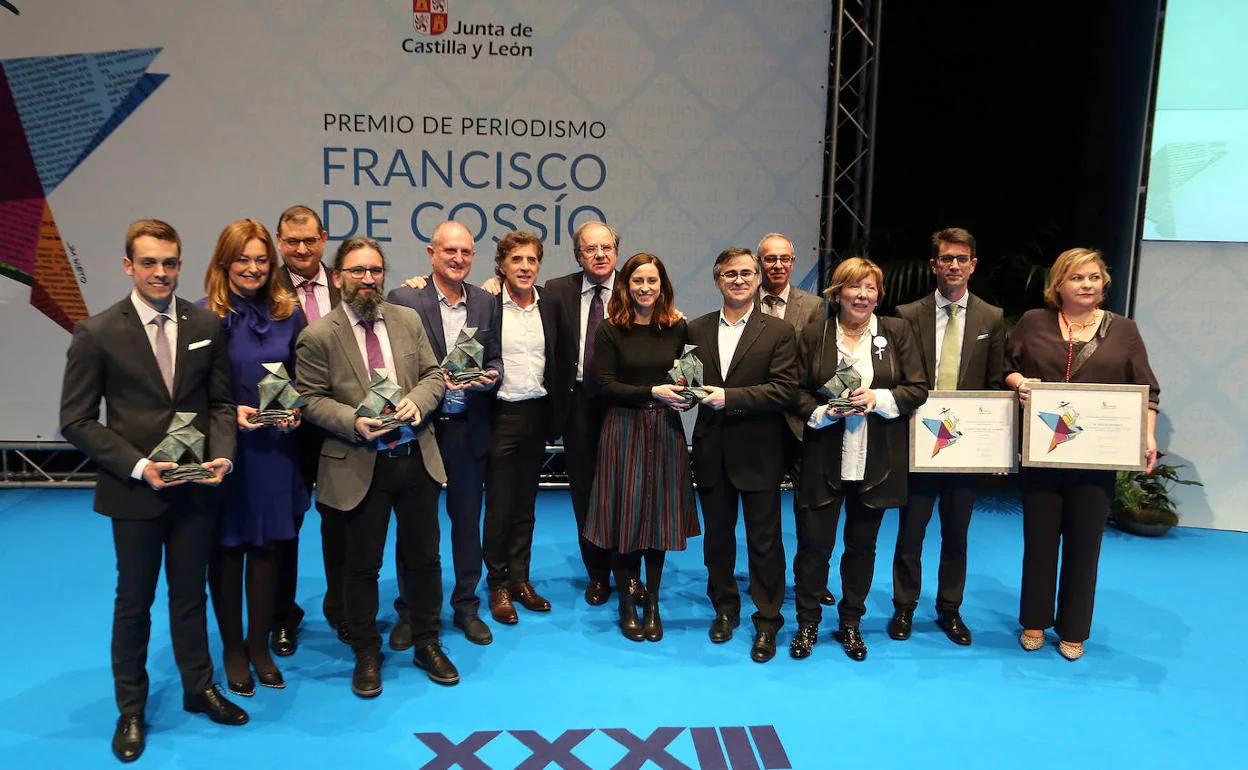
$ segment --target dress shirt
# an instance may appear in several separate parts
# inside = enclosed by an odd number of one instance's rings
[[[593,288],[597,285],[603,286],[602,300],[604,320],[607,316],[607,310],[614,285],[615,275],[614,271],[600,284],[591,283],[583,274],[581,293],[580,310],[578,318],[578,333],[580,340],[578,349],[576,378],[577,382],[583,382],[583,367],[586,343],[592,345],[593,341],[587,341],[584,336],[590,307],[593,297]]]
[[[759,292],[759,301],[764,310],[764,312],[778,318],[784,318],[791,289],[791,284],[786,283],[784,289],[778,294],[773,294],[760,287]],[[770,295],[778,298],[779,302],[773,306],[766,303],[764,298]]]
[[[964,292],[961,298],[955,302],[951,301],[937,290],[935,294],[935,369],[939,373],[942,343],[949,318],[948,305],[955,304],[960,308],[956,320],[960,350],[965,341],[965,332],[966,314],[969,292]]]
[[[397,383],[397,375],[390,341],[384,319],[379,309],[378,317],[373,323],[373,332],[377,336],[387,374]],[[365,330],[362,319],[346,301],[341,304],[351,325],[357,344],[358,349],[366,368],[368,368],[368,355]],[[415,431],[409,426],[405,425],[400,428],[399,438],[382,443],[379,437],[375,442],[376,449],[389,449],[415,439]],[[423,421],[424,415],[417,415]],[[372,371],[368,371],[371,380]]]
[[[467,320],[466,291],[461,284],[461,298],[452,304],[443,292],[434,283],[439,301],[438,306],[447,352],[452,351],[460,332],[466,325]],[[467,407],[466,393],[462,390],[452,390],[448,388],[445,392],[441,408],[442,414],[457,414],[465,411]]]
[[[865,476],[868,438],[867,427],[867,415],[846,415],[842,447],[841,476],[843,481],[861,481]],[[869,333],[861,336],[856,345],[850,345],[844,335],[838,321],[836,325],[836,343],[840,357],[848,360],[861,376],[863,386],[870,388],[874,379],[873,354],[875,349],[874,340],[878,334],[878,320],[873,314],[869,322]],[[890,390],[885,388],[871,388],[876,400],[874,412],[887,419],[897,418],[901,413]],[[813,411],[807,424],[814,429],[823,428],[842,418],[832,416],[827,406],[823,405]]]
[[[544,397],[547,393],[543,383],[546,359],[544,329],[539,309],[540,297],[537,289],[533,288],[534,300],[526,307],[522,308],[513,300],[505,285],[502,288],[502,326],[501,341],[503,365],[503,378],[496,396],[503,401],[514,402]]]
[[[306,297],[303,285],[310,281],[314,283],[314,292],[319,312],[318,318],[323,317],[331,311],[331,300],[327,275],[323,264],[318,264],[318,274],[313,279],[307,279],[291,270],[289,274],[295,293],[306,318],[308,314],[305,305]]]
[[[718,329],[718,348],[721,380],[726,378],[736,349],[739,343],[752,312],[752,308],[742,317],[734,323],[728,322],[721,307]]]
[[[163,327],[170,347],[172,374],[176,383],[176,373],[178,324],[175,311],[176,298],[171,297],[169,307],[163,312],[155,310],[143,300],[136,290],[132,290],[130,298],[145,332],[154,357],[156,353],[155,346],[157,327],[152,321],[159,315],[163,315],[168,319]],[[137,480],[142,480],[144,469],[150,461],[148,458],[140,458],[132,469],[131,477]]]

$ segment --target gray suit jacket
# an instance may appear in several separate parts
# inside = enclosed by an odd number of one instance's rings
[[[959,361],[959,373],[957,386],[958,390],[999,390],[1004,388],[1004,370],[1005,330],[1002,310],[969,293],[967,305],[964,333]],[[934,292],[921,299],[898,307],[897,314],[910,323],[919,341],[923,366],[929,387],[934,389],[936,384],[936,302]]]
[[[345,310],[340,306],[305,329],[299,337],[296,350],[297,387],[307,400],[303,418],[327,430],[319,462],[317,486],[318,501],[338,510],[352,510],[364,499],[372,480],[377,447],[371,442],[363,442],[355,431],[356,408],[368,392],[370,377]],[[394,376],[403,393],[418,406],[422,422],[417,426],[420,451],[426,470],[435,481],[446,482],[446,476],[429,418],[438,408],[445,390],[442,374],[418,315],[414,310],[383,302],[382,311],[396,369]]]

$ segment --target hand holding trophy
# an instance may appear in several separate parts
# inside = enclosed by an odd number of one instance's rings
[[[192,423],[197,413],[192,412],[176,412],[167,430],[167,436],[150,452],[149,459],[154,461],[178,463],[177,467],[163,470],[160,474],[161,480],[165,482],[184,481],[213,478],[214,474],[202,465],[205,446],[205,436]]]

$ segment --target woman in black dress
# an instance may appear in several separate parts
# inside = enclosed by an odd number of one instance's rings
[[[687,341],[687,324],[674,308],[674,292],[662,262],[654,255],[639,252],[625,263],[608,304],[608,320],[598,328],[594,351],[599,396],[606,409],[585,537],[599,547],[615,551],[621,633],[628,639],[658,641],[662,636],[659,595],[666,550],[684,550],[687,537],[699,534],[685,434],[678,411],[692,407],[692,398],[673,385],[668,374]],[[643,555],[646,566],[646,602],[643,620],[637,618],[638,576]]]
[[[1113,496],[1116,473],[1111,470],[1021,468],[1024,522],[1024,555],[1020,604],[1021,646],[1030,652],[1044,647],[1044,629],[1055,627],[1060,638],[1059,652],[1070,661],[1081,657],[1090,632],[1101,541]],[[1024,313],[1010,336],[1005,357],[1006,384],[1018,391],[1020,403],[1028,401],[1031,382],[1042,381],[1149,385],[1149,399],[1145,459],[1150,472],[1156,460],[1155,423],[1160,389],[1135,322],[1100,308],[1111,279],[1100,251],[1077,247],[1061,254],[1051,268],[1044,295],[1049,307]]]

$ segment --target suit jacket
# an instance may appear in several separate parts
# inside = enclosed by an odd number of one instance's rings
[[[277,270],[274,275],[275,280],[282,286],[293,294],[296,293],[288,266],[283,263]],[[328,282],[328,288],[330,299],[331,309],[337,307],[341,300],[340,291],[334,284],[331,277],[332,266],[322,263]]]
[[[368,393],[371,377],[345,310],[340,306],[302,331],[296,346],[297,387],[307,401],[303,418],[326,430],[319,463],[317,491],[318,501],[338,510],[352,510],[362,501],[371,484],[377,451],[374,442],[364,442],[355,431],[356,408]],[[396,369],[393,376],[405,397],[417,404],[422,422],[415,427],[424,466],[434,481],[445,482],[446,476],[429,418],[436,411],[445,390],[442,373],[425,334],[419,315],[407,308],[383,302],[382,311]]]
[[[558,326],[562,350],[560,356],[557,375],[562,391],[559,403],[564,405],[576,383],[576,374],[579,363],[581,335],[585,325],[581,316],[581,293],[584,277],[583,271],[579,270],[573,273],[548,280],[543,287],[543,296],[554,299],[558,312]],[[557,408],[551,430],[561,436],[566,421],[567,409]],[[592,346],[596,341],[588,340],[586,344]],[[609,297],[604,296],[604,305],[609,301]],[[615,278],[618,282],[620,278],[618,271]]]
[[[867,459],[860,495],[864,504],[877,509],[899,506],[906,502],[908,491],[908,415],[926,400],[928,390],[917,345],[910,324],[899,318],[878,317],[878,332],[886,341],[882,357],[872,359],[874,375],[871,387],[890,389],[901,415],[894,419],[886,419],[874,411],[867,416]],[[828,504],[837,497],[842,486],[841,463],[844,419],[817,430],[806,426],[803,441],[803,466],[799,499],[802,505],[816,507]],[[822,323],[809,325],[800,335],[798,342],[799,375],[798,412],[805,422],[816,408],[827,401],[816,392],[835,373],[838,363],[835,318],[829,318]]]
[[[559,316],[560,312],[557,301],[551,293],[544,289],[539,290],[538,311],[543,330],[545,361],[543,375],[543,384],[547,393],[543,418],[545,439],[553,441],[562,433],[556,426],[556,416],[563,411],[567,387],[562,378],[566,375],[567,367],[560,364],[566,356],[563,349],[566,344],[566,337],[560,333]],[[506,323],[506,316],[503,312],[503,293],[495,296],[499,321],[498,334],[501,355],[502,336]]]
[[[693,467],[700,487],[717,483],[726,469],[728,479],[737,490],[758,491],[779,488],[785,469],[784,444],[786,431],[785,412],[795,399],[798,373],[795,338],[792,327],[783,320],[768,316],[756,308],[751,314],[729,364],[726,377],[722,376],[718,342],[720,310],[708,313],[689,324],[689,343],[698,346],[697,356],[704,362],[704,383],[725,388],[725,404],[722,411],[699,405],[693,433]]]
[[[786,303],[783,319],[792,326],[796,334],[800,334],[805,327],[827,318],[826,303],[821,297],[790,285],[789,299]],[[803,420],[791,409],[786,417],[792,434],[800,440],[804,432]],[[761,311],[761,287],[755,298],[755,309]]]
[[[467,309],[466,327],[477,328],[474,338],[484,347],[482,370],[495,369],[502,375],[501,340],[499,334],[499,305],[496,298],[483,290],[465,283],[463,287]],[[391,291],[388,296],[389,302],[416,310],[420,317],[437,362],[444,360],[452,340],[445,340],[436,286],[430,275],[424,289],[419,290],[403,287]],[[466,400],[471,448],[475,456],[482,457],[490,451],[491,403],[495,395],[492,391],[468,391]]]
[[[984,301],[972,294],[968,294],[964,331],[959,362],[958,390],[999,390],[1004,388],[1004,373],[1005,329],[1002,309]],[[934,294],[929,294],[925,298],[897,307],[898,315],[910,323],[920,344],[923,366],[929,388],[935,389],[937,376],[936,353],[940,344],[936,339],[936,303]]]
[[[129,296],[106,310],[77,324],[68,353],[60,409],[61,431],[64,437],[99,465],[94,507],[98,513],[121,519],[143,519],[159,517],[177,495],[189,489],[210,489],[197,484],[156,492],[144,481],[130,478],[134,466],[163,440],[175,412],[195,412],[194,426],[206,436],[204,461],[220,458],[233,460],[236,440],[236,412],[226,340],[217,314],[175,297],[172,308],[178,323],[172,396],[166,387],[141,320]],[[105,400],[106,422],[99,421],[100,398]]]

